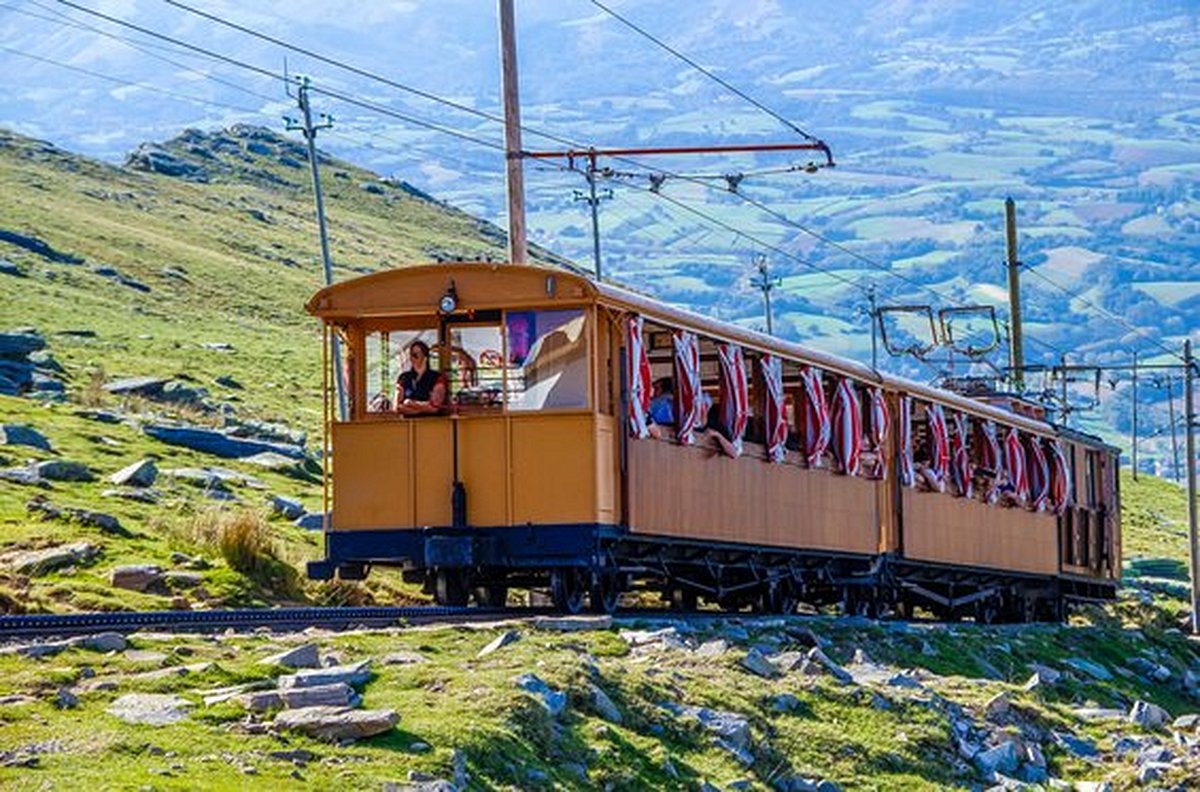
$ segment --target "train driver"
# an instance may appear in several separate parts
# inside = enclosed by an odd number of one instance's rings
[[[417,340],[408,345],[410,368],[399,375],[396,382],[396,399],[395,412],[408,417],[441,413],[447,401],[447,385],[445,375],[429,367],[430,349],[425,341]]]

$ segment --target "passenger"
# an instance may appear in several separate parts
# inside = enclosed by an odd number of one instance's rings
[[[728,457],[738,457],[737,451],[731,440],[730,433],[723,424],[720,417],[720,403],[714,401],[709,394],[702,392],[700,401],[701,407],[701,424],[702,428],[698,433],[698,437],[712,439]]]
[[[429,367],[430,347],[425,341],[417,340],[409,345],[408,352],[411,368],[398,376],[396,383],[396,403],[394,411],[402,415],[413,416],[436,414],[442,411],[446,403],[447,390],[446,379],[443,374]]]
[[[675,427],[674,406],[674,386],[672,377],[662,377],[652,384],[651,398],[647,415],[648,430],[651,436],[657,439],[663,439],[663,428],[671,428]]]

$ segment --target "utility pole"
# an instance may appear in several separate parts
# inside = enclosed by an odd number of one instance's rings
[[[610,188],[598,195],[596,186],[597,176],[597,170],[595,157],[593,153],[588,159],[588,164],[585,175],[589,188],[587,196],[576,190],[575,201],[585,201],[590,207],[592,227],[594,268],[596,281],[600,281],[602,277],[599,218],[598,207],[601,200],[610,199],[614,196]]]
[[[1133,480],[1138,481],[1138,450],[1137,446],[1138,434],[1138,353],[1133,350],[1132,357],[1133,362],[1132,375],[1132,446],[1131,451],[1132,473]]]
[[[1060,355],[1060,363],[1063,369],[1061,383],[1061,392],[1062,408],[1061,412],[1062,420],[1062,426],[1068,427],[1069,416],[1068,375],[1066,369],[1066,354]]]
[[[1177,484],[1180,483],[1181,476],[1179,454],[1178,436],[1176,424],[1174,399],[1173,390],[1173,382],[1171,377],[1168,373],[1165,380],[1168,396],[1168,400],[1169,422],[1171,430],[1172,450],[1172,458],[1173,462],[1172,467],[1173,478]]]
[[[1200,562],[1200,539],[1197,528],[1197,472],[1195,438],[1195,424],[1196,420],[1193,393],[1194,361],[1192,355],[1191,340],[1184,341],[1183,351],[1185,371],[1184,376],[1184,405],[1186,436],[1188,517],[1192,600],[1192,633],[1200,633],[1200,574],[1198,574],[1198,562]]]
[[[765,254],[756,254],[755,261],[759,275],[758,280],[751,279],[751,285],[763,292],[766,323],[766,331],[768,335],[773,335],[773,315],[770,298],[771,291],[782,284],[782,280],[771,276],[767,258]]]
[[[527,248],[523,177],[523,153],[521,136],[515,25],[513,0],[498,0],[501,65],[501,84],[505,126],[506,183],[508,222],[508,252],[510,264],[527,264]]]
[[[330,253],[316,147],[315,142],[318,131],[330,128],[333,122],[332,117],[321,113],[322,123],[314,125],[308,93],[312,82],[306,75],[297,78],[298,85],[297,100],[302,116],[302,123],[298,124],[294,119],[285,118],[287,131],[300,131],[306,140],[314,194],[316,218],[318,227],[326,287],[333,283],[332,262]],[[339,414],[340,420],[345,421],[348,417],[347,397],[344,390],[342,356],[340,340],[334,337],[332,350]]]
[[[1018,245],[1015,201],[1009,196],[1005,201],[1007,268],[1010,310],[1011,337],[1010,352],[1010,365],[1014,375],[1014,384],[1018,394],[1024,390],[1024,365],[1021,310]]]

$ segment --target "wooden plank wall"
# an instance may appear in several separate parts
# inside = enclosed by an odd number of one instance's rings
[[[667,440],[629,440],[629,525],[632,532],[675,537],[873,554],[879,551],[880,531],[876,503],[876,481],[838,475],[825,470],[807,470],[794,463],[768,464],[761,445],[747,443],[747,453],[737,460],[726,457],[710,447],[681,447]]]
[[[1057,527],[1053,515],[991,505],[973,499],[959,498],[946,493],[927,492],[905,489],[902,495],[904,557],[910,559],[943,563],[1051,574],[1058,572]]]

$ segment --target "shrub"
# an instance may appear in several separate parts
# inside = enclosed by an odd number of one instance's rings
[[[249,576],[254,576],[267,570],[276,559],[272,542],[265,521],[256,513],[247,510],[223,514],[219,522],[217,537],[217,546],[222,557],[231,568]]]

